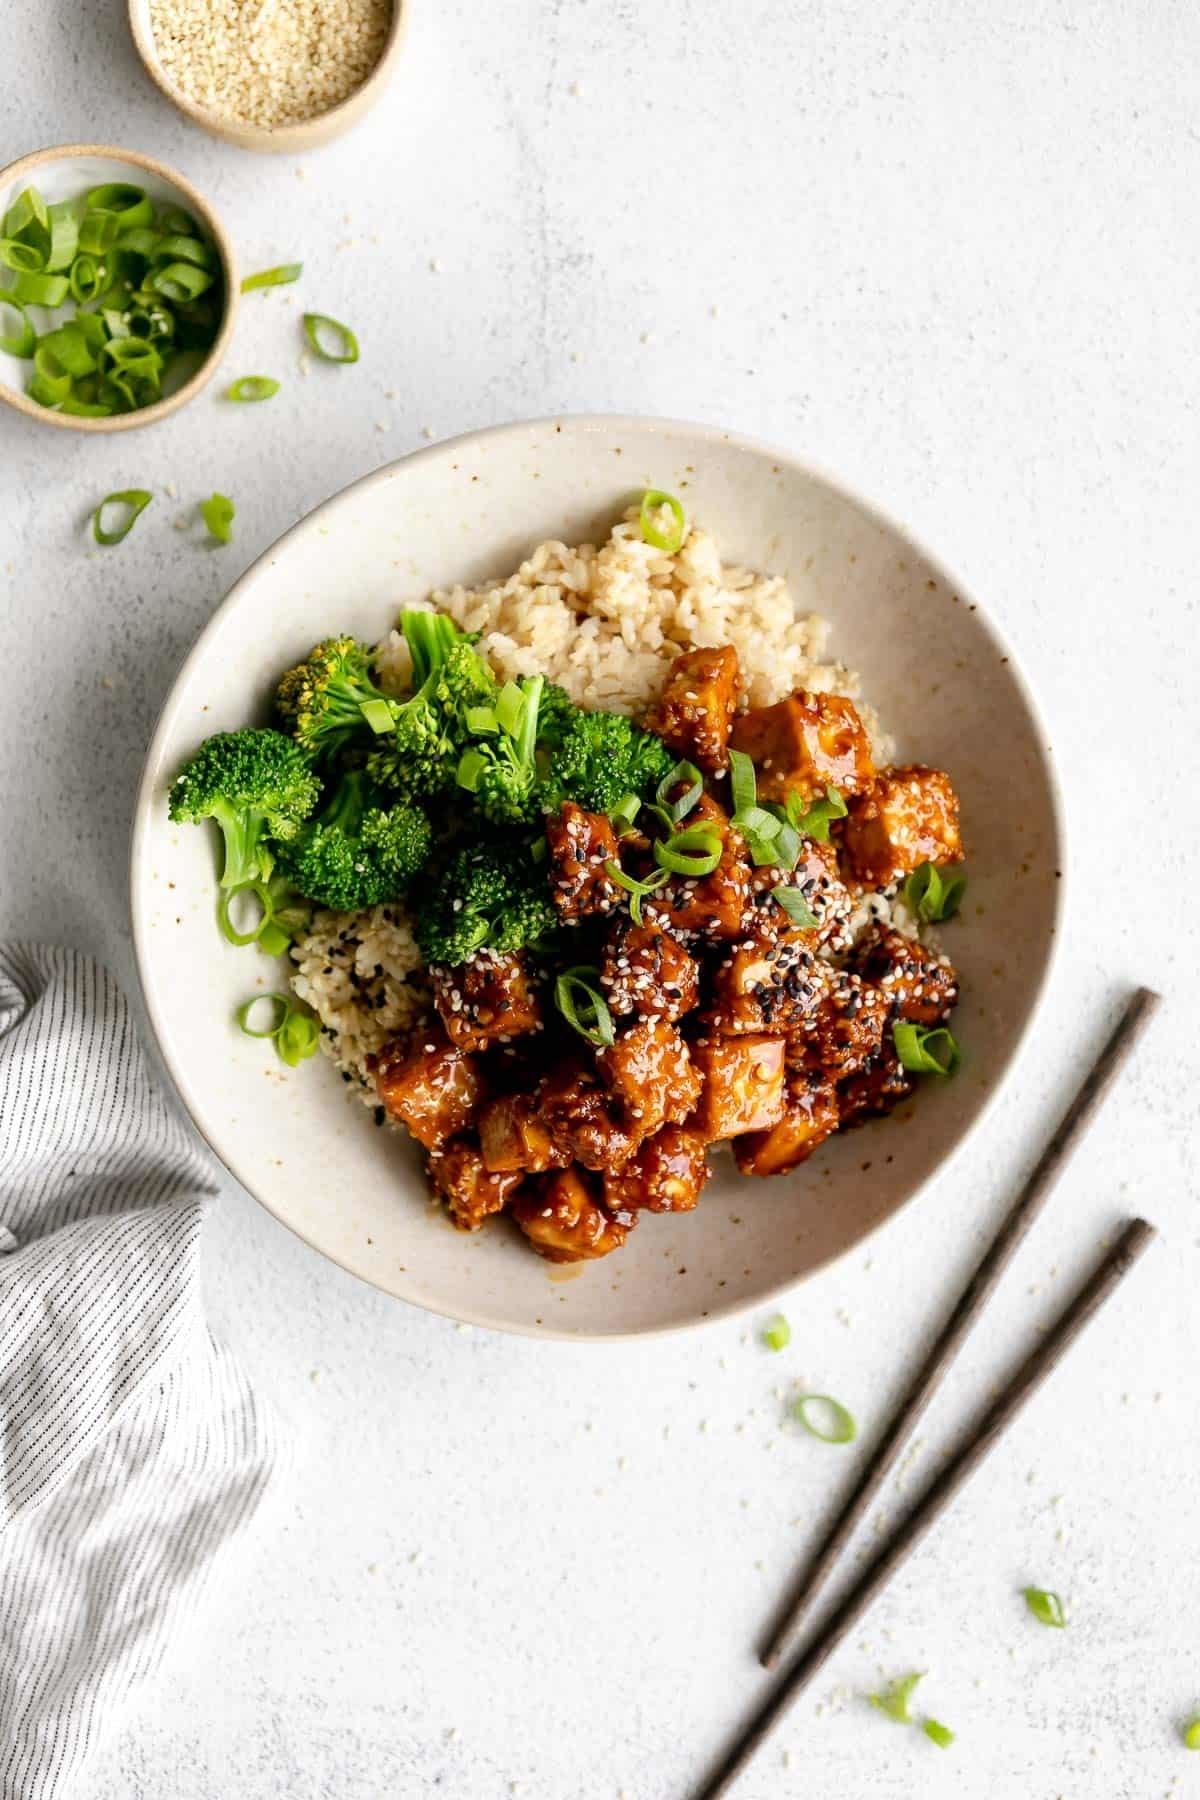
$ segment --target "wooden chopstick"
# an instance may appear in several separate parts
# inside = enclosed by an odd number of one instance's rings
[[[864,1518],[1024,1238],[1040,1214],[1060,1173],[1085,1133],[1160,1004],[1159,996],[1144,987],[1136,991],[980,1262],[873,1455],[823,1542],[803,1570],[780,1611],[760,1660],[765,1668],[774,1668],[802,1630],[816,1598],[851,1537]]]
[[[694,1800],[717,1800],[730,1793],[747,1766],[790,1708],[922,1540],[998,1442],[1029,1399],[1053,1371],[1094,1313],[1098,1311],[1155,1237],[1154,1228],[1141,1218],[1127,1222],[1119,1239],[987,1412],[961,1449],[929,1486],[916,1508],[839,1605],[815,1643],[798,1660],[736,1743],[710,1781],[695,1795]]]

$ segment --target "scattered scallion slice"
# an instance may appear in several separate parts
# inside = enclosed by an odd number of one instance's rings
[[[273,378],[254,375],[241,377],[234,381],[226,391],[226,398],[237,403],[254,403],[268,400],[280,391],[280,383]]]
[[[729,753],[731,791],[735,815],[757,805],[756,773],[752,759],[744,752],[732,748]]]
[[[610,821],[619,836],[624,836],[633,831],[635,822],[641,807],[641,800],[636,794],[626,793],[609,815]]]
[[[1022,1593],[1029,1611],[1040,1624],[1057,1629],[1066,1628],[1066,1616],[1060,1596],[1056,1592],[1031,1586],[1023,1589]]]
[[[472,793],[477,791],[479,781],[487,764],[487,760],[480,751],[469,746],[461,755],[457,768],[456,777],[457,785]]]
[[[791,1328],[786,1318],[779,1313],[768,1320],[763,1332],[763,1341],[766,1347],[773,1352],[778,1352],[787,1347],[791,1340]]]
[[[209,498],[201,503],[200,510],[204,523],[212,537],[224,546],[231,542],[232,524],[237,510],[229,497],[216,491]],[[387,724],[382,729],[390,728],[392,720],[389,712]]]
[[[656,790],[656,801],[666,809],[672,822],[678,823],[695,807],[703,793],[703,777],[699,769],[690,761],[682,760],[674,765],[660,782]],[[672,791],[681,783],[687,784],[683,794],[673,801],[669,797]]]
[[[274,906],[267,884],[256,881],[236,888],[220,890],[218,898],[218,922],[222,934],[231,945],[241,947],[260,942],[264,933],[273,922]],[[232,907],[235,900],[241,905],[247,896],[252,897],[258,905],[259,913],[246,930],[242,930],[233,920]]]
[[[824,798],[813,800],[806,809],[802,809],[796,796],[792,794],[788,796],[787,812],[789,821],[802,835],[819,842],[828,842],[831,822],[835,819],[845,817],[847,813],[846,802],[838,789],[827,785]]]
[[[281,1028],[291,1005],[289,997],[281,993],[271,992],[256,995],[239,1006],[235,1015],[238,1024],[245,1035],[258,1039],[273,1038]],[[264,1006],[273,1007],[270,1024],[257,1029],[251,1022],[252,1013]]]
[[[0,291],[0,319],[5,308],[16,314],[21,323],[18,331],[0,333],[0,352],[23,359],[29,359],[33,357],[37,343],[37,331],[27,315],[23,304],[15,299],[11,294]]]
[[[921,922],[932,923],[943,921],[959,911],[968,881],[964,872],[953,870],[945,877],[937,866],[925,861],[908,877],[903,887],[903,895],[906,906]]]
[[[955,1740],[955,1733],[949,1728],[937,1720],[930,1717],[925,1719],[921,1723],[921,1729],[930,1740],[939,1747],[945,1749],[950,1747]]]
[[[801,929],[813,929],[817,927],[818,921],[807,904],[801,891],[797,887],[780,884],[772,890],[773,897],[784,910],[792,924]]]
[[[854,1441],[857,1435],[857,1426],[852,1414],[840,1402],[827,1395],[806,1394],[796,1398],[792,1408],[793,1416],[810,1434],[824,1442],[835,1445],[844,1445]]]
[[[328,316],[315,313],[304,313],[303,328],[313,352],[323,360],[340,364],[355,364],[359,358],[359,346],[355,334],[344,324]]]
[[[913,1722],[910,1702],[918,1685],[924,1677],[924,1672],[915,1672],[897,1680],[881,1692],[869,1694],[871,1704],[897,1723],[908,1724]]]
[[[238,1025],[245,1034],[255,1039],[273,1039],[280,1059],[293,1068],[316,1052],[319,1041],[319,1024],[312,1015],[299,1007],[290,996],[279,993],[265,993],[254,996],[237,1009],[235,1016]],[[269,1026],[255,1028],[250,1022],[253,1011],[267,1003],[276,1009]]]
[[[1196,1718],[1187,1723],[1181,1730],[1182,1740],[1186,1748],[1191,1751],[1200,1751],[1200,1718]]]
[[[663,552],[673,555],[682,547],[687,528],[684,510],[677,497],[658,490],[647,490],[642,497],[639,516],[639,527],[644,541]],[[665,508],[671,513],[672,525],[666,532],[660,527],[656,516]]]
[[[555,1004],[568,1024],[591,1044],[602,1047],[613,1044],[615,1035],[611,1012],[598,986],[599,972],[594,966],[580,966],[565,971],[557,977],[555,985]]]
[[[302,263],[297,262],[272,267],[255,273],[244,278],[241,284],[242,293],[293,283],[300,277],[303,267]]]
[[[108,494],[93,511],[93,534],[96,542],[103,546],[113,546],[122,542],[140,515],[151,502],[152,494],[147,490],[123,490]],[[123,513],[113,527],[107,527],[104,522],[104,512],[110,508],[123,508]]]
[[[667,841],[656,840],[653,847],[655,859],[662,869],[689,877],[702,877],[713,872],[721,862],[722,842],[716,830],[704,825],[697,825],[678,832]]]
[[[515,682],[508,681],[502,687],[495,701],[494,710],[498,725],[510,737],[515,738],[519,735],[526,702],[524,694]]]
[[[932,1074],[945,1077],[955,1075],[961,1063],[961,1051],[951,1032],[944,1027],[926,1028],[905,1021],[894,1024],[892,1032],[895,1049],[902,1066],[911,1073]]]
[[[474,735],[495,735],[499,730],[499,723],[494,708],[486,706],[473,706],[466,709],[464,717],[469,731]]]
[[[605,865],[606,872],[613,881],[630,895],[629,910],[634,924],[640,927],[643,923],[642,901],[663,886],[670,879],[667,870],[659,870],[645,880],[639,880],[630,875],[613,860],[608,860]]]

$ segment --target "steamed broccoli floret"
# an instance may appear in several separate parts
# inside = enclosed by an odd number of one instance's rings
[[[457,766],[457,784],[472,795],[478,809],[490,823],[501,826],[527,824],[540,819],[539,772],[536,751],[539,734],[539,708],[545,681],[540,675],[503,686],[492,707],[473,707],[465,718],[472,737]]]
[[[314,647],[305,661],[285,673],[276,691],[279,714],[299,744],[313,756],[335,755],[353,740],[391,729],[397,703],[381,692],[370,675],[370,649],[350,636],[330,637]]]
[[[389,802],[360,770],[344,775],[323,807],[279,853],[280,866],[299,893],[319,904],[340,911],[356,911],[395,897],[424,865],[430,850],[431,827],[423,812],[406,804]]]
[[[321,788],[304,753],[291,739],[273,730],[247,729],[215,735],[206,740],[176,778],[168,795],[171,820],[196,822],[212,817],[222,830],[225,850],[221,887],[231,889],[270,876],[274,860],[268,839],[281,843],[293,837],[317,802]]]
[[[537,736],[539,744],[551,749],[560,742],[563,734],[578,710],[565,690],[557,684],[546,681],[542,691],[539,711]]]
[[[460,754],[468,736],[467,716],[469,709],[491,705],[496,689],[495,678],[475,650],[472,640],[459,634],[452,621],[442,615],[416,612],[402,615],[401,624],[412,655],[415,691],[409,700],[393,704],[393,730],[378,740],[366,763],[374,780],[402,795],[424,799],[452,790]]]
[[[551,751],[544,795],[548,807],[558,808],[568,799],[593,812],[610,813],[628,792],[643,797],[653,791],[672,767],[676,759],[660,738],[639,728],[626,716],[610,712],[576,710],[564,727],[557,745]]]
[[[544,871],[534,861],[524,838],[504,845],[477,843],[459,850],[426,898],[418,903],[415,922],[416,939],[426,963],[460,964],[485,946],[506,955],[530,945],[554,925],[557,917]]]

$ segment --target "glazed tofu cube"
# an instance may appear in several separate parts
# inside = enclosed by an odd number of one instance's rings
[[[854,704],[840,695],[800,691],[774,706],[752,709],[736,719],[730,740],[733,747],[748,754],[756,764],[758,798],[781,802],[793,793],[805,804],[824,793],[826,786],[836,787],[846,797],[868,789],[874,775],[869,739]]]
[[[825,1072],[837,1080],[848,1076],[865,1066],[884,1049],[885,1039],[890,1042],[891,1006],[881,989],[850,970],[832,970],[825,992],[814,1011],[789,1038],[788,1057],[789,1067]]]
[[[489,1171],[485,1166],[479,1149],[466,1138],[456,1138],[430,1158],[427,1167],[431,1184],[445,1201],[456,1226],[465,1231],[477,1231],[489,1216],[501,1211],[520,1186],[524,1176],[519,1170],[500,1173]]]
[[[686,817],[687,827],[708,825],[722,841],[722,855],[716,870],[702,877],[675,876],[642,904],[644,922],[688,939],[720,940],[738,936],[749,893],[751,866],[740,833],[733,829],[725,811],[705,794]]]
[[[621,1167],[630,1158],[651,1127],[642,1130],[640,1121],[623,1117],[619,1101],[603,1084],[594,1064],[586,1065],[580,1060],[570,1060],[545,1078],[535,1099],[538,1113],[556,1143],[586,1168],[598,1171]]]
[[[741,1174],[764,1177],[784,1173],[800,1165],[829,1137],[837,1131],[841,1122],[837,1090],[831,1081],[794,1076],[788,1080],[785,1110],[779,1122],[768,1130],[751,1133],[736,1139],[733,1146],[735,1159]]]
[[[710,1037],[700,1041],[693,1047],[693,1061],[704,1082],[700,1100],[689,1123],[707,1143],[769,1128],[782,1118],[785,1105],[785,1038],[776,1036]]]
[[[830,965],[816,954],[811,933],[792,930],[787,937],[741,940],[714,972],[711,981],[712,1005],[705,1022],[718,1034],[737,1035],[795,1031],[811,1018],[827,990]]]
[[[641,1139],[656,1132],[666,1123],[680,1123],[690,1114],[700,1094],[700,1078],[693,1066],[688,1047],[678,1032],[664,1020],[656,1019],[628,1027],[611,1046],[598,1051],[595,1064],[618,1104],[622,1121]]]
[[[630,922],[612,930],[606,942],[600,970],[600,984],[614,1016],[659,1017],[671,1022],[696,1007],[699,988],[699,964],[679,941],[658,927],[638,926]]]
[[[435,1151],[470,1126],[487,1092],[483,1071],[476,1059],[431,1031],[389,1043],[369,1065],[381,1103],[390,1117],[401,1122],[426,1149]]]
[[[503,1095],[486,1104],[479,1113],[477,1126],[484,1166],[492,1172],[522,1171],[534,1174],[565,1165],[572,1159],[565,1147],[557,1142],[531,1096],[523,1094]]]
[[[617,1217],[600,1204],[586,1175],[579,1168],[568,1168],[543,1178],[536,1193],[523,1194],[513,1203],[512,1215],[537,1252],[550,1261],[562,1263],[601,1258],[622,1245],[636,1221],[632,1213]]]
[[[877,985],[888,999],[894,1018],[927,1026],[944,1024],[957,1001],[959,992],[956,974],[948,959],[896,930],[883,930],[867,941],[856,955],[855,964],[864,979]]]
[[[545,820],[550,857],[549,875],[552,898],[561,916],[568,920],[613,910],[624,892],[607,871],[607,863],[621,864],[616,834],[606,815],[591,813],[569,801],[558,814]]]
[[[925,861],[937,864],[958,861],[963,855],[957,798],[947,775],[941,770],[914,765],[882,771],[871,786],[850,803],[842,834],[843,852],[852,875],[866,887],[883,888],[909,875]]]
[[[438,966],[429,970],[435,1006],[451,1041],[461,1049],[477,1052],[539,1029],[542,1021],[541,1007],[526,958],[521,953],[506,955],[481,950],[466,963],[452,967]]]
[[[850,947],[849,923],[853,909],[852,898],[840,874],[835,846],[804,838],[795,868],[791,870],[768,864],[751,870],[749,894],[742,922],[743,934],[748,937],[787,937],[795,928],[789,915],[775,896],[779,888],[796,890],[817,923],[810,933],[810,942],[837,953]]]
[[[671,749],[709,773],[720,773],[728,767],[727,745],[739,691],[737,650],[727,645],[719,648],[697,649],[683,653],[672,662],[660,700],[645,721],[647,728],[659,735]]]
[[[915,1079],[902,1067],[892,1045],[888,1044],[865,1067],[838,1086],[838,1102],[841,1128],[847,1129],[889,1112],[915,1089]]]
[[[684,1212],[694,1209],[709,1175],[704,1139],[686,1127],[670,1124],[645,1141],[622,1170],[606,1173],[604,1180],[605,1205],[612,1211]]]

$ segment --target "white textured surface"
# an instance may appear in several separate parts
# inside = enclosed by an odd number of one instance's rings
[[[206,1244],[212,1312],[292,1421],[298,1463],[254,1549],[212,1602],[153,1711],[128,1725],[106,1756],[88,1800],[453,1796],[677,1800],[761,1686],[749,1649],[788,1570],[849,1473],[852,1458],[779,1431],[777,1387],[801,1375],[851,1402],[869,1433],[1128,984],[1150,977],[1171,1006],[929,1425],[919,1473],[1126,1209],[1144,1208],[1165,1240],[744,1785],[746,1800],[792,1794],[1146,1800],[1196,1776],[1174,1726],[1197,1707],[1194,1399],[1197,1323],[1195,798],[1195,511],[1200,459],[1194,384],[1200,149],[1187,73],[1200,55],[1200,16],[1162,0],[1094,10],[978,0],[944,6],[520,0],[499,7],[416,0],[408,55],[387,103],[358,133],[302,165],[249,159],[184,127],[143,80],[125,38],[122,5],[10,0],[1,160],[70,137],[124,141],[176,161],[222,208],[246,268],[305,256],[304,302],[355,322],[365,349],[357,370],[296,373],[294,298],[249,296],[228,373],[277,372],[286,389],[270,406],[227,410],[208,398],[151,433],[87,444],[0,417],[2,930],[62,936],[104,955],[129,980],[124,843],[134,783],[154,713],[184,649],[233,577],[292,520],[337,486],[421,440],[519,414],[601,407],[703,417],[796,446],[877,495],[965,574],[1015,638],[1039,686],[1067,777],[1074,850],[1070,939],[1043,1038],[960,1178],[790,1302],[794,1348],[772,1359],[730,1326],[647,1347],[586,1349],[470,1335],[386,1301],[325,1266],[232,1190]],[[928,1706],[961,1734],[949,1755],[830,1692],[872,1685],[877,1665],[929,1668]],[[172,481],[122,549],[90,554],[82,522],[106,490]],[[236,545],[214,552],[170,523],[216,485],[238,499]],[[1013,1590],[1029,1579],[1062,1589],[1074,1614],[1062,1635],[1027,1624]]]

